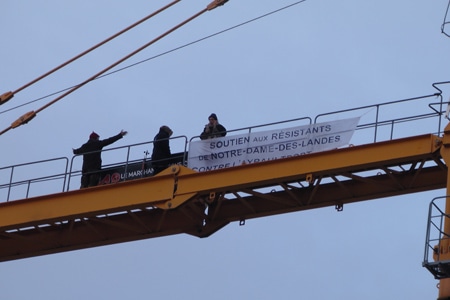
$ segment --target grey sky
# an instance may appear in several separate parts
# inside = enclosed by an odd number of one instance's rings
[[[91,83],[39,113],[34,120],[1,136],[2,153],[0,166],[71,155],[71,149],[84,143],[93,129],[103,137],[111,136],[123,129],[129,132],[119,145],[150,141],[163,123],[169,125],[176,135],[194,136],[200,134],[209,114],[215,112],[223,124],[230,129],[308,116],[313,117],[321,113],[435,93],[432,83],[448,80],[450,39],[440,32],[447,4],[443,1],[354,1],[307,0],[289,8],[171,53],[159,57]],[[422,265],[428,205],[433,197],[442,196],[445,190],[370,201],[345,206],[344,212],[336,212],[333,207],[251,220],[244,227],[233,223],[206,239],[180,235],[1,263],[0,282],[4,299],[145,299],[149,298],[175,299],[433,299],[437,296],[436,281]],[[105,0],[69,2],[54,1],[2,1],[0,60],[1,64],[0,93],[14,90],[168,3],[162,0],[129,2]],[[6,110],[61,90],[83,81],[205,7],[209,2],[186,0],[107,45],[19,93],[8,103],[0,107],[0,131],[26,112],[38,109],[56,97],[50,97],[10,111]],[[225,5],[203,15],[137,55],[119,67],[138,62],[242,23],[296,2],[284,0],[231,0]]]

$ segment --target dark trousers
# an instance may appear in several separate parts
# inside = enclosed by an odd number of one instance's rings
[[[152,166],[153,170],[153,175],[155,175],[159,173],[168,167],[168,165],[154,165]]]
[[[85,188],[89,187],[96,186],[99,184],[100,176],[100,174],[94,171],[95,172],[91,172],[83,174],[81,178],[81,187],[79,188]]]

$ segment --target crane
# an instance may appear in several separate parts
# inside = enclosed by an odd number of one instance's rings
[[[186,233],[205,238],[234,220],[243,224],[248,219],[270,215],[333,205],[339,210],[347,203],[445,187],[446,167],[442,160],[446,161],[442,153],[446,147],[445,138],[431,134],[378,144],[358,146],[279,161],[237,167],[229,170],[219,170],[209,174],[196,173],[182,166],[174,166],[158,176],[110,186],[103,186],[87,191],[72,191],[9,202],[1,207],[5,240],[12,243],[3,248],[12,249],[13,254],[5,252],[3,260],[7,260],[120,242],[179,233]],[[56,211],[53,215],[31,216],[38,207],[55,207],[56,201],[66,207],[67,211]],[[110,199],[113,195],[119,198],[115,206],[103,206],[98,199]],[[387,170],[386,175],[359,176],[359,172]],[[281,188],[280,192],[260,193],[259,189],[271,189],[275,186]],[[149,199],[142,199],[147,190],[158,191]],[[30,249],[30,245],[38,240],[45,243],[39,243],[39,249]],[[131,192],[137,195],[136,199],[126,199],[125,195]],[[396,171],[403,165],[414,166],[404,171]],[[216,186],[213,179],[224,180],[222,185]],[[73,200],[86,199],[74,207]],[[390,153],[390,157],[380,157],[378,153]],[[274,176],[273,169],[284,171]],[[322,179],[330,179],[331,183],[324,184]],[[432,167],[424,166],[429,163],[436,164]],[[267,179],[263,174],[273,174]],[[406,153],[403,149],[415,149]],[[10,218],[20,215],[22,219]],[[242,198],[241,193],[250,195]],[[328,195],[336,195],[332,200]],[[352,159],[362,157],[360,161]],[[342,163],[333,165],[333,161]],[[239,178],[239,183],[233,180]],[[300,182],[300,187],[294,186]]]
[[[0,261],[16,259],[39,255],[155,237],[184,233],[206,238],[231,222],[245,223],[248,219],[329,206],[334,206],[339,210],[346,204],[372,199],[441,188],[446,186],[447,171],[439,150],[446,149],[442,138],[434,135],[422,135],[407,138],[347,148],[205,172],[195,172],[184,166],[175,165],[155,176],[91,188],[58,193],[21,200],[0,203],[0,229],[2,233],[0,252]],[[381,169],[384,174],[378,174]]]

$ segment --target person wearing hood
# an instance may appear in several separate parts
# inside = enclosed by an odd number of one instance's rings
[[[203,140],[209,139],[217,137],[221,137],[226,136],[226,128],[218,122],[217,114],[213,113],[208,117],[208,124],[206,124],[203,131],[200,136],[200,139]]]
[[[161,126],[159,131],[154,138],[153,146],[153,150],[151,158],[154,171],[153,175],[157,174],[168,167],[170,164],[171,152],[169,142],[169,140],[173,133],[169,127],[164,125],[165,126]]]
[[[89,140],[78,149],[73,149],[73,154],[77,155],[82,154],[83,156],[82,174],[81,181],[81,187],[79,188],[84,188],[98,185],[100,178],[99,170],[101,171],[102,162],[101,155],[101,151],[104,147],[109,145],[115,142],[120,139],[128,133],[122,130],[119,134],[103,140],[98,139],[100,137],[97,133],[93,132],[89,135]]]

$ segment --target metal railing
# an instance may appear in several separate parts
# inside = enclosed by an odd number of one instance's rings
[[[450,216],[445,213],[445,207],[448,196],[434,198],[430,203],[429,208],[424,255],[424,259],[422,265],[428,269],[433,274],[436,279],[449,278],[450,276],[450,253],[450,235],[444,231],[444,225],[450,221]]]
[[[244,127],[235,129],[227,130],[227,135],[230,135],[230,133],[250,133],[255,130],[261,128],[267,129],[269,128],[280,127],[280,125],[301,123],[299,124],[304,125],[311,125],[313,120],[309,117],[300,117],[302,118],[298,118],[269,123],[253,126]],[[200,139],[200,135],[199,135],[192,137],[189,141],[191,142],[196,139]]]
[[[151,152],[147,149],[153,145],[153,141],[139,143],[130,145],[111,148],[100,151],[102,154],[102,159],[110,154],[110,159],[114,160],[114,163],[106,164],[102,165],[102,170],[108,169],[121,168],[125,178],[122,179],[127,181],[128,173],[128,169],[138,164],[142,164],[149,161],[148,156]],[[66,189],[67,191],[71,189],[71,185],[73,177],[81,177],[82,173],[81,169],[77,168],[73,168],[77,159],[81,160],[83,156],[82,154],[78,155],[74,155],[70,162],[70,169],[67,175],[68,177]],[[188,144],[186,136],[178,136],[167,139],[172,143],[178,143],[178,148],[182,148],[182,153],[187,153],[187,146]],[[122,160],[117,160],[118,152],[122,152],[122,157],[126,158]],[[182,156],[181,162],[184,166],[186,163],[186,157]],[[82,162],[81,161],[75,164],[81,166]],[[141,155],[141,157],[137,156]]]
[[[9,166],[0,168],[0,172],[3,176],[0,178],[8,178],[8,181],[0,183],[0,191],[6,192],[5,200],[9,201],[14,191],[20,194],[19,198],[28,198],[30,195],[30,188],[33,183],[35,187],[39,183],[44,183],[52,181],[62,181],[61,189],[58,191],[64,191],[64,187],[66,183],[68,171],[68,158],[64,157],[51,159]],[[43,170],[48,168],[49,165],[53,168],[61,162],[63,170],[59,173],[52,173],[47,175],[43,174]],[[32,193],[32,195],[38,194],[40,192]],[[39,173],[39,175],[31,175],[35,173]],[[23,172],[19,172],[23,169]],[[23,175],[24,172],[27,175]]]
[[[395,131],[400,124],[430,119],[434,119],[438,122],[432,124],[436,126],[435,128],[427,128],[423,133],[441,134],[443,129],[441,129],[444,111],[443,108],[444,104],[440,95],[434,94],[419,97],[397,100],[384,103],[343,110],[327,113],[317,115],[313,123],[320,123],[324,119],[335,119],[342,116],[352,116],[354,117],[361,116],[361,120],[357,127],[357,131],[366,130],[372,131],[372,140],[368,142],[376,142],[384,140],[391,140],[400,136],[395,136]],[[408,110],[404,109],[405,113],[395,110],[395,107],[399,107],[402,105],[408,106]],[[426,102],[425,99],[440,97],[440,102]],[[388,130],[385,138],[380,138],[380,131],[385,128]],[[410,128],[416,131],[410,133],[417,135],[417,125],[415,128]],[[392,114],[398,114],[394,117],[391,117]],[[435,106],[439,107],[436,110]],[[370,113],[373,116],[370,118]]]
[[[276,129],[302,125],[309,125],[327,121],[348,118],[360,117],[360,121],[352,140],[362,144],[421,134],[430,133],[438,135],[442,134],[442,125],[445,103],[443,103],[441,93],[399,100],[378,104],[337,111],[318,115],[313,119],[309,117],[304,117],[242,128],[227,130],[227,136],[234,133],[258,131],[260,129]],[[0,182],[0,200],[7,201],[63,191],[67,191],[79,188],[79,180],[74,179],[81,177],[82,155],[75,155],[70,160],[65,157],[34,162],[0,168],[0,178],[10,178],[4,182]],[[149,148],[152,147],[153,141],[102,150],[102,158],[104,162],[103,169],[114,168],[119,166],[124,168],[125,178],[129,166],[148,161]],[[188,146],[191,141],[200,137],[198,135],[190,139],[184,136],[170,138],[171,149],[181,149],[182,163],[186,165]],[[61,180],[61,185],[53,185],[47,189],[34,189],[37,185]],[[52,174],[42,175],[42,170],[57,170],[61,171]],[[61,160],[65,162],[63,166],[57,167],[51,164]],[[432,97],[439,98],[440,102],[429,102]],[[21,190],[16,196],[11,192]],[[411,126],[412,122],[416,125],[420,124],[420,126]],[[17,175],[19,169],[24,171]],[[172,143],[178,143],[174,148]],[[111,161],[115,163],[106,163]]]

